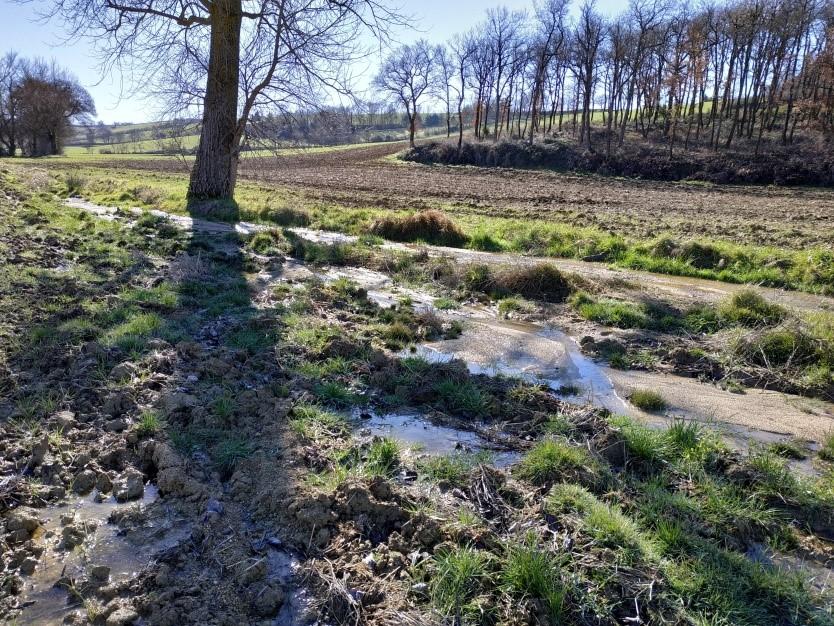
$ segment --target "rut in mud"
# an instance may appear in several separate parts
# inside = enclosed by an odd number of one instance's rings
[[[387,275],[365,269],[309,266],[274,253],[254,254],[227,224],[185,232],[164,216],[123,214],[99,221],[49,202],[32,207],[15,202],[11,212],[28,240],[13,238],[15,264],[55,268],[44,274],[28,269],[11,278],[21,294],[33,293],[24,276],[37,276],[38,295],[27,323],[46,328],[16,347],[2,370],[12,400],[3,407],[4,615],[13,620],[38,609],[26,570],[51,577],[56,558],[78,557],[80,565],[60,577],[61,616],[76,624],[209,623],[440,624],[458,614],[466,623],[613,624],[637,619],[684,623],[699,615],[741,623],[830,622],[832,606],[825,583],[816,586],[778,566],[785,554],[828,570],[834,527],[823,474],[795,479],[772,453],[734,453],[709,429],[678,422],[666,431],[619,419],[585,401],[633,412],[616,373],[595,362],[547,321],[502,321],[490,304],[467,303],[441,311],[435,294],[392,284]],[[65,499],[73,492],[84,502],[57,537]],[[143,564],[120,564],[118,553],[139,538]],[[74,522],[100,497],[97,529]],[[111,245],[106,257],[90,243]],[[120,547],[108,564],[107,545]],[[531,583],[527,567],[542,575]]]

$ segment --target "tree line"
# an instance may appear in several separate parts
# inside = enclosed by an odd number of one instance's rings
[[[28,60],[20,57],[14,53],[8,53],[0,59],[0,156],[14,156],[19,153],[28,156],[40,156],[60,153],[73,132],[72,127],[73,122],[87,122],[96,112],[92,97],[77,81],[73,76],[53,63],[48,63],[40,59]]]
[[[383,62],[373,86],[407,111],[412,142],[420,108],[428,102],[441,102],[446,111],[447,136],[456,125],[459,145],[468,126],[477,139],[527,138],[569,131],[584,148],[610,151],[622,145],[629,131],[642,138],[663,141],[671,154],[677,145],[706,147],[716,150],[742,146],[758,152],[767,142],[793,144],[799,130],[817,130],[829,137],[834,131],[834,3],[828,0],[732,0],[694,5],[663,0],[632,0],[620,15],[603,17],[592,0],[585,0],[572,16],[570,0],[544,0],[531,11],[511,11],[504,7],[488,8],[484,19],[469,31],[435,47],[424,40],[395,49]]]

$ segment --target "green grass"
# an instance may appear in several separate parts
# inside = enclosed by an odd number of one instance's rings
[[[430,457],[417,465],[421,474],[430,480],[436,482],[445,482],[457,486],[463,486],[472,469],[482,463],[489,463],[491,459],[489,452],[481,451],[473,453],[457,453],[446,455]]]
[[[755,291],[745,289],[734,294],[718,306],[718,313],[721,321],[727,324],[734,324],[751,327],[778,324],[788,315],[784,308],[770,303]]]
[[[490,412],[491,400],[488,395],[470,381],[459,382],[459,381],[446,380],[436,384],[434,388],[440,402],[444,406],[451,412],[474,417],[484,417]]]
[[[642,410],[649,412],[662,412],[668,407],[668,403],[658,392],[647,389],[637,389],[632,391],[628,398],[633,405]]]
[[[554,486],[546,499],[545,509],[552,514],[575,514],[581,518],[581,529],[602,545],[615,551],[617,557],[627,564],[635,564],[641,561],[652,561],[657,559],[656,547],[634,522],[620,511],[618,507],[604,503],[586,489],[578,485],[561,483]]]
[[[548,618],[554,623],[560,623],[564,613],[567,591],[561,580],[559,561],[545,546],[539,545],[531,534],[525,541],[508,545],[500,576],[505,590],[511,595],[521,600],[534,599],[541,601],[546,608]]]
[[[456,615],[462,612],[466,614],[466,605],[477,596],[483,587],[490,583],[490,554],[471,547],[459,547],[435,556],[434,571],[431,579],[430,588],[432,602],[440,611],[447,615]]]
[[[587,450],[558,439],[545,439],[527,452],[515,469],[516,476],[537,485],[545,485],[560,480],[564,480],[568,474],[572,474],[581,469],[592,471],[595,465]]]
[[[388,476],[392,475],[400,464],[400,459],[401,449],[399,444],[395,439],[385,437],[375,439],[371,442],[363,468],[366,473],[371,476]]]
[[[348,431],[347,421],[343,416],[326,410],[318,406],[309,404],[297,404],[292,410],[290,424],[291,429],[300,436],[312,440],[318,440],[328,437],[340,437],[345,435]]]
[[[141,437],[152,437],[161,431],[164,426],[164,423],[158,412],[153,410],[148,410],[142,412],[136,425],[136,432]]]
[[[599,228],[579,226],[546,220],[474,216],[456,213],[455,207],[442,207],[451,213],[472,247],[497,251],[510,251],[541,256],[581,258],[591,255],[602,255],[610,262],[621,267],[740,283],[748,283],[826,293],[834,293],[834,253],[819,247],[801,251],[708,240],[701,240],[672,246],[664,235],[649,243],[638,238],[632,240],[605,232]],[[309,227],[346,232],[359,235],[366,233],[374,220],[383,217],[408,216],[409,212],[386,209],[322,204],[314,195],[299,194],[296,189],[272,187],[244,181],[238,185],[237,196],[241,219],[269,222],[271,214],[279,223],[287,221],[284,210],[288,206],[309,216]],[[152,189],[159,200],[156,204],[164,210],[185,214],[187,178],[180,174],[123,170],[105,170],[90,166],[98,157],[74,157],[50,160],[47,164],[57,172],[70,167],[85,179],[84,194],[97,202],[127,206],[136,205],[135,189]]]

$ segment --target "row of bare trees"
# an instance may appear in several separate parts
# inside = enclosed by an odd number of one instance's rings
[[[53,63],[49,64],[40,60],[25,60],[12,52],[0,58],[0,155],[15,156],[18,152],[30,156],[40,156],[50,154],[59,154],[72,132],[72,123],[88,121],[91,115],[95,115],[95,106],[89,93],[69,74]]]
[[[374,85],[406,109],[413,134],[419,107],[444,105],[449,135],[455,117],[461,142],[465,125],[471,127],[476,138],[526,137],[570,130],[582,146],[592,148],[592,125],[602,129],[606,151],[624,143],[628,131],[667,143],[671,154],[676,144],[728,149],[741,144],[758,152],[763,141],[794,142],[797,129],[816,128],[828,134],[834,133],[834,4],[829,0],[745,0],[711,1],[698,6],[666,0],[632,0],[622,14],[607,19],[596,8],[593,0],[587,0],[572,12],[569,0],[543,0],[530,12],[490,8],[483,21],[471,30],[438,47],[422,40],[395,50],[383,64]]]

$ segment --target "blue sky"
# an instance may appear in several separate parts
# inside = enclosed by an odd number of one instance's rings
[[[140,122],[155,119],[157,111],[153,103],[136,94],[123,93],[121,76],[117,74],[102,75],[99,69],[99,62],[87,40],[66,43],[66,33],[62,30],[60,21],[54,20],[45,23],[38,19],[39,7],[49,6],[37,0],[22,5],[8,0],[0,0],[0,22],[3,26],[0,54],[13,49],[23,56],[54,59],[61,65],[70,70],[91,93],[96,103],[99,119],[105,122]],[[456,33],[465,31],[481,19],[487,7],[502,4],[511,9],[532,9],[533,0],[505,0],[501,2],[485,2],[477,0],[422,0],[418,2],[402,0],[400,4],[404,12],[415,17],[417,21],[415,29],[402,29],[397,36],[398,41],[407,42],[423,37],[434,43],[446,41]],[[598,0],[598,9],[607,13],[619,10],[626,3],[613,0]],[[365,73],[374,71],[376,59],[372,63],[364,62]]]

